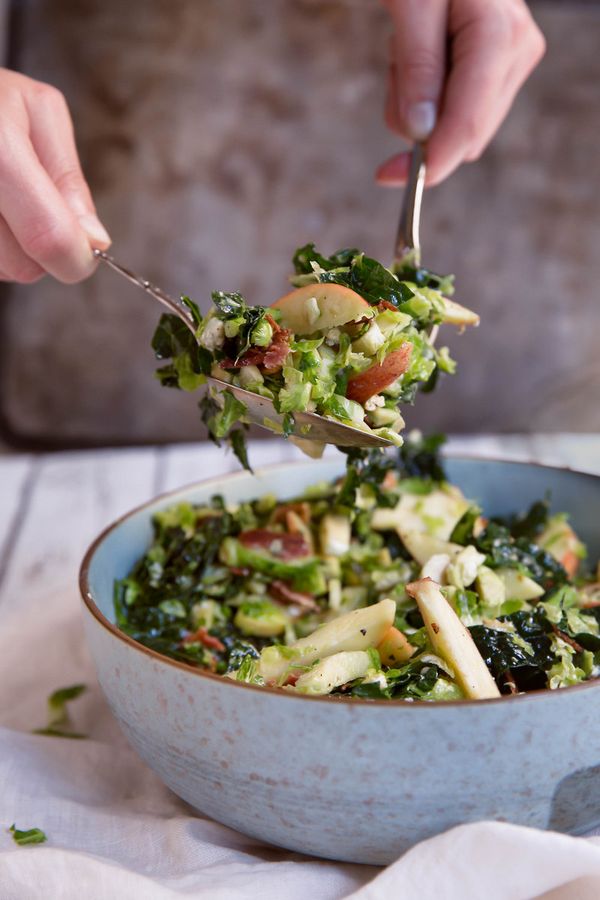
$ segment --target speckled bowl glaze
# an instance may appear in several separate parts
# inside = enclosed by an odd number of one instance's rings
[[[124,576],[149,545],[153,512],[178,501],[204,502],[217,491],[233,502],[274,491],[284,499],[319,481],[339,475],[344,462],[340,460],[280,465],[263,470],[254,477],[245,473],[209,480],[156,499],[109,527],[90,548],[82,565],[81,578],[86,632],[104,693],[125,734],[139,754],[175,793],[204,813],[240,831],[293,850],[334,859],[386,865],[416,842],[458,824],[489,818],[579,834],[600,824],[600,681],[562,690],[485,701],[428,704],[311,698],[241,684],[177,663],[139,645],[114,627],[113,581]],[[553,508],[567,511],[595,560],[600,554],[600,477],[530,464],[458,458],[448,460],[449,477],[493,515],[521,510],[551,489]]]

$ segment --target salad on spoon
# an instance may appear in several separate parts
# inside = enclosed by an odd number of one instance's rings
[[[97,249],[95,255],[169,309],[161,318],[152,342],[157,357],[164,362],[156,374],[163,385],[193,391],[208,382],[208,390],[199,404],[210,435],[217,443],[227,438],[243,465],[249,468],[245,444],[245,429],[253,423],[289,438],[312,456],[319,456],[326,443],[362,449],[402,445],[402,405],[413,403],[418,389],[432,390],[441,371],[452,374],[456,367],[446,347],[435,348],[438,326],[446,322],[462,328],[480,323],[477,314],[448,298],[453,292],[452,276],[441,277],[420,265],[419,220],[425,169],[423,145],[415,146],[402,208],[393,264],[389,268],[355,248],[341,249],[327,257],[316,250],[313,242],[300,247],[293,256],[292,289],[270,305],[252,305],[238,292],[213,291],[212,306],[205,317],[189,296],[175,299]]]
[[[431,387],[440,371],[452,373],[455,368],[446,348],[436,349],[431,329],[445,321],[461,326],[478,324],[477,315],[446,298],[441,291],[441,279],[423,270],[406,270],[400,265],[389,269],[355,249],[341,250],[329,257],[321,256],[311,243],[299,249],[294,256],[293,289],[270,306],[250,306],[240,294],[215,291],[212,295],[213,306],[205,318],[193,307],[199,321],[196,336],[182,333],[179,322],[170,315],[163,315],[152,344],[158,357],[169,362],[157,371],[163,385],[194,390],[209,377],[212,385],[201,405],[205,423],[216,441],[237,432],[247,413],[246,399],[236,388],[270,401],[276,415],[267,406],[261,425],[286,436],[293,435],[316,443],[327,439],[320,429],[302,417],[311,413],[356,429],[358,442],[374,437],[396,445],[402,444],[402,404],[413,403],[418,387]],[[345,434],[332,441],[347,446],[350,442]]]

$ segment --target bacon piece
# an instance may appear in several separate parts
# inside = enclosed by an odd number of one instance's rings
[[[264,354],[263,365],[265,369],[271,372],[281,368],[291,350],[289,342],[290,332],[286,329],[281,329],[275,333],[271,343]]]
[[[313,596],[293,589],[289,584],[282,580],[275,580],[269,585],[268,592],[274,599],[284,604],[291,604],[299,606],[304,609],[314,611],[318,610],[318,606]]]
[[[385,489],[393,489],[398,483],[398,477],[396,473],[389,470],[385,475],[383,480],[382,485]]]
[[[225,369],[238,369],[250,365],[260,366],[263,362],[265,350],[262,348],[252,347],[241,357],[235,360],[227,359],[221,361],[220,366]]]
[[[408,369],[412,351],[412,346],[411,342],[405,342],[399,349],[389,354],[380,364],[376,363],[363,372],[356,375],[349,379],[346,396],[349,399],[364,405],[368,399],[386,388]]]
[[[561,639],[566,643],[570,645],[575,651],[580,653],[584,651],[584,649],[578,642],[563,631],[559,629],[557,625],[553,623],[552,626],[552,631]]]
[[[226,648],[224,644],[217,638],[209,634],[206,628],[200,627],[197,631],[189,634],[183,638],[182,643],[184,645],[194,643],[200,643],[208,649],[215,650],[219,652],[224,652]]]
[[[284,560],[296,558],[310,555],[310,548],[303,535],[296,533],[292,534],[262,529],[252,529],[239,534],[238,539],[243,545],[251,549],[267,550],[274,556]]]
[[[250,575],[250,569],[246,567],[238,567],[232,566],[228,568],[232,575],[243,577]]]
[[[220,366],[225,369],[238,369],[246,366],[253,365],[263,369],[266,373],[271,373],[281,368],[291,349],[289,342],[291,332],[287,329],[281,328],[272,317],[266,316],[273,329],[273,338],[269,346],[265,348],[257,347],[250,347],[242,356],[235,360],[227,358],[220,362]]]
[[[290,511],[296,513],[305,524],[309,524],[311,517],[311,509],[308,502],[302,502],[290,503],[279,506],[275,509],[271,517],[271,521],[275,524],[285,523],[287,520],[287,515]]]
[[[377,309],[381,311],[385,310],[389,310],[393,311],[398,312],[397,306],[386,300],[383,300],[379,302]]]

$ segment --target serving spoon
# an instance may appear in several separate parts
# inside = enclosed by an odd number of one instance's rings
[[[293,416],[294,427],[292,433],[295,438],[347,447],[370,448],[391,446],[392,442],[373,434],[314,413],[296,412]],[[419,245],[419,225],[421,201],[425,174],[424,152],[422,145],[416,144],[413,150],[407,187],[404,193],[396,245],[396,257],[400,257],[413,250],[418,265]],[[197,327],[190,310],[183,301],[170,295],[144,278],[116,261],[112,256],[101,250],[94,249],[94,255],[123,277],[142,289],[165,307],[173,314],[179,317],[196,337]],[[210,385],[222,390],[228,390],[246,406],[246,416],[249,422],[271,431],[275,430],[270,423],[283,427],[283,416],[277,412],[271,400],[209,375],[206,379]]]
[[[423,143],[414,143],[410,157],[409,170],[406,187],[404,192],[397,235],[394,250],[396,260],[400,260],[409,254],[414,261],[415,267],[419,268],[421,252],[419,231],[421,207],[426,173],[425,154],[425,148]]]
[[[294,423],[293,437],[345,447],[362,447],[369,448],[390,446],[391,442],[378,436],[313,413],[297,412],[293,414]],[[100,250],[94,250],[94,255],[131,282],[141,288],[182,320],[196,337],[197,326],[188,307],[179,299],[173,297],[150,282],[114,260],[109,254]],[[221,390],[228,390],[246,406],[246,416],[249,422],[271,431],[275,431],[271,424],[267,425],[265,420],[283,427],[283,416],[277,412],[271,400],[217,378],[208,375],[207,383]]]

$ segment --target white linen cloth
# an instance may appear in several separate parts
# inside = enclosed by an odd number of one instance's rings
[[[4,608],[0,633],[0,900],[92,900],[198,898],[202,900],[291,900],[349,898],[353,900],[524,900],[543,896],[545,900],[596,900],[600,895],[600,838],[582,839],[492,822],[461,826],[417,846],[386,870],[314,859],[264,845],[200,816],[170,792],[129,748],[104,702],[84,643],[76,593],[62,592],[54,596],[34,598],[19,612]],[[45,697],[57,687],[86,682],[89,690],[71,705],[76,728],[90,735],[86,741],[31,735],[31,729],[46,725]],[[21,830],[37,826],[47,832],[47,844],[18,847],[6,829],[14,822]]]

